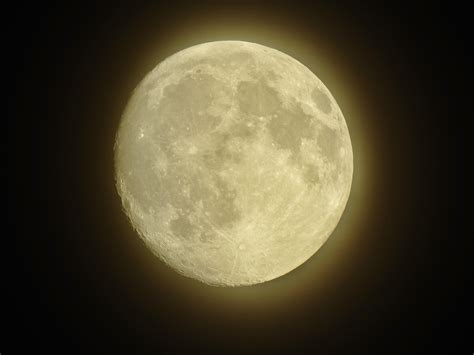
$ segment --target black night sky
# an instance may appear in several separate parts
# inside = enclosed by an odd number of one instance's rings
[[[58,353],[62,354],[227,353],[407,354],[426,353],[462,354],[474,351],[471,327],[472,313],[466,302],[472,278],[472,231],[463,227],[467,209],[465,181],[470,158],[467,135],[472,125],[472,61],[467,10],[452,3],[441,5],[433,3],[306,1],[156,1],[147,2],[81,3],[64,2],[22,3],[3,9],[6,67],[8,140],[4,151],[7,158],[7,227],[2,235],[14,248],[4,247],[3,306],[10,317],[1,317],[6,330],[0,339],[0,354]],[[255,39],[281,50],[291,48],[292,39],[308,48],[324,48],[320,57],[331,68],[318,74],[331,91],[343,88],[343,94],[335,95],[348,121],[365,133],[360,139],[371,159],[371,180],[365,184],[370,196],[352,210],[363,210],[365,218],[357,228],[357,235],[340,256],[325,264],[316,256],[293,273],[250,290],[216,289],[182,277],[162,264],[141,242],[124,216],[114,184],[113,147],[118,121],[134,87],[161,59],[193,44],[222,39]],[[286,297],[285,286],[298,278],[301,290]],[[305,278],[312,269],[329,269],[322,278]],[[328,255],[337,247],[330,240],[320,253]],[[301,51],[302,61],[311,59],[311,50]]]

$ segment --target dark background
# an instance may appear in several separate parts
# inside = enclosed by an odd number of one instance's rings
[[[384,2],[344,4],[337,2],[208,2],[157,1],[148,3],[78,4],[46,3],[34,6],[23,2],[3,11],[5,71],[8,113],[7,168],[8,220],[3,239],[14,243],[14,249],[4,248],[4,306],[11,319],[1,318],[8,331],[1,335],[0,353],[101,353],[192,352],[293,353],[312,350],[318,353],[467,353],[474,351],[470,326],[472,314],[467,302],[472,273],[472,251],[467,245],[473,230],[463,229],[467,206],[464,179],[471,161],[467,137],[472,121],[472,58],[469,51],[469,21],[466,9],[454,4]],[[113,143],[118,121],[133,88],[162,56],[196,43],[172,40],[177,32],[206,23],[209,27],[214,21],[238,27],[251,23],[272,27],[274,44],[279,35],[304,34],[306,42],[324,39],[325,56],[366,108],[362,123],[370,132],[368,145],[372,161],[371,200],[358,208],[369,210],[358,240],[336,271],[319,283],[309,280],[303,290],[281,302],[271,282],[253,291],[216,290],[181,277],[161,264],[136,237],[122,213],[113,181]]]

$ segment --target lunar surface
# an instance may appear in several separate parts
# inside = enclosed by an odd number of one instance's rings
[[[238,41],[221,41],[202,44],[185,49],[166,59],[147,75],[135,90],[122,117],[115,144],[116,185],[125,211],[135,229],[151,251],[179,273],[211,285],[222,286],[252,285],[274,279],[291,271],[306,261],[323,245],[340,220],[350,193],[353,168],[352,148],[349,133],[341,110],[324,84],[304,65],[282,52],[257,44]]]

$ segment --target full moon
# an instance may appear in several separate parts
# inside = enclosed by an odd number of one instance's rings
[[[214,286],[239,286],[256,284],[274,279],[291,271],[306,261],[323,245],[337,225],[345,208],[351,189],[353,166],[352,146],[346,122],[336,101],[324,84],[305,66],[295,59],[277,50],[257,44],[240,41],[218,41],[198,45],[182,50],[163,61],[144,78],[134,91],[121,119],[114,147],[116,184],[125,212],[134,228],[152,252],[168,265],[183,275]]]

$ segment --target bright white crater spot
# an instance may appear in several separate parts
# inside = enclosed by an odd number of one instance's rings
[[[251,285],[274,279],[289,272],[307,260],[322,246],[336,226],[343,212],[350,193],[353,168],[352,148],[347,126],[337,103],[323,83],[304,65],[284,53],[257,44],[237,41],[224,41],[201,44],[184,50],[166,59],[147,75],[135,90],[122,117],[115,145],[116,182],[124,209],[134,227],[149,248],[167,264],[182,274],[212,285],[225,286]]]

